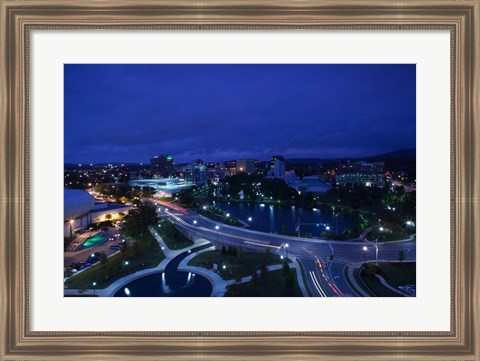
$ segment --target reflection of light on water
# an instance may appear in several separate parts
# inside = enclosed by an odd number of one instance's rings
[[[193,282],[195,275],[194,273],[189,272],[188,274],[186,286],[187,286],[192,283],[193,283]]]
[[[125,286],[124,291],[127,296],[131,296],[131,294],[130,290],[126,287]]]
[[[170,293],[170,287],[166,284],[165,273],[162,273],[162,290],[164,294],[166,294]]]

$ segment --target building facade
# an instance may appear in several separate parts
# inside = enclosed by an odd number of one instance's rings
[[[243,159],[241,160],[237,160],[236,163],[236,169],[237,173],[244,172],[249,174],[253,174],[255,171],[256,170],[255,165],[255,160],[251,159]]]
[[[158,156],[154,156],[150,161],[150,170],[151,174],[155,177],[159,177],[164,178],[171,177],[175,174],[173,158],[171,155],[160,155]]]
[[[91,217],[90,212],[95,204],[94,197],[85,191],[76,189],[64,189],[64,237],[73,237],[75,231],[79,229],[85,229],[91,222]]]
[[[185,179],[187,183],[194,184],[197,186],[202,186],[208,183],[207,173],[207,169],[204,163],[195,162],[184,168],[184,173]]]
[[[348,186],[361,185],[369,187],[384,187],[385,183],[385,177],[384,162],[378,162],[370,163],[363,161],[357,161],[359,162],[342,164],[338,168],[337,173],[335,177],[337,185],[344,186]]]
[[[278,155],[272,157],[270,163],[270,169],[267,174],[270,177],[284,179],[285,175],[285,160],[282,156],[278,156]]]

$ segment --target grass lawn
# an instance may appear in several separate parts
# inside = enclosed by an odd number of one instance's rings
[[[373,293],[375,296],[380,297],[402,297],[401,295],[389,289],[381,284],[381,283],[376,276],[372,275],[373,276],[367,276],[362,273],[361,276],[359,276],[368,287],[369,290],[363,289],[369,293]],[[359,282],[359,285],[363,286],[362,282]],[[371,290],[371,292],[368,291]]]
[[[411,284],[416,284],[416,262],[401,262],[395,263],[379,263],[378,268],[375,268],[376,273],[384,277],[387,283],[391,286],[395,288],[402,285]],[[375,275],[368,275],[363,272],[359,275],[357,270],[356,278],[358,283],[363,286],[362,280],[374,294],[379,297],[402,297],[399,294],[389,289],[383,285],[381,283]],[[357,279],[361,277],[361,281]]]
[[[287,277],[282,270],[278,270],[269,272],[264,276],[254,281],[238,284],[234,284],[229,286],[225,295],[227,297],[231,296],[238,297],[302,297],[302,294],[298,285],[295,269],[290,269],[291,277],[293,277],[292,287],[289,291],[286,285]]]
[[[416,262],[394,262],[390,263],[378,263],[381,270],[380,275],[385,278],[385,279],[392,287],[396,288],[399,286],[410,284],[416,284]]]
[[[146,269],[156,267],[165,257],[158,244],[151,234],[147,232],[145,237],[145,241],[150,241],[149,245],[147,246],[137,254],[129,251],[125,254],[121,253],[109,258],[106,264],[99,264],[79,274],[69,278],[64,285],[70,289],[87,289],[92,288],[92,283],[97,282],[96,288],[99,289],[105,288],[118,279],[142,269]],[[126,266],[124,261],[128,261],[129,264]]]
[[[163,221],[160,226],[155,226],[156,230],[166,244],[169,249],[176,250],[182,249],[190,246],[194,244],[194,242],[190,240],[177,230],[173,224],[169,221]]]
[[[239,222],[236,218],[231,216],[229,218],[225,215],[221,215],[217,213],[213,212],[209,210],[198,209],[197,212],[198,213],[212,220],[223,223],[228,225],[241,227],[243,224]]]
[[[202,253],[191,260],[188,264],[192,266],[199,266],[209,269],[213,268],[213,263],[217,264],[219,268],[219,272],[223,279],[235,279],[251,275],[253,271],[258,269],[263,265],[269,265],[280,264],[284,261],[277,255],[271,253],[268,255],[265,253],[243,252],[243,256],[225,255],[219,250],[215,250]],[[225,270],[221,269],[223,265],[227,266]]]

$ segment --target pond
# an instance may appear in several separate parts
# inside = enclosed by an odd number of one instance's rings
[[[120,288],[113,297],[209,297],[213,289],[212,285],[208,279],[200,275],[189,272],[182,272],[177,270],[179,264],[188,254],[186,251],[172,260],[167,266],[164,273],[157,273],[145,276],[128,283]]]
[[[273,232],[282,233],[282,228],[287,227],[290,232],[297,232],[297,226],[300,221],[300,230],[302,234],[309,232],[314,236],[320,236],[322,232],[330,232],[340,234],[347,228],[353,231],[355,222],[354,220],[343,214],[329,210],[299,208],[294,206],[285,206],[264,204],[242,203],[229,203],[216,202],[216,206],[224,210],[240,220],[249,224],[251,229],[266,232]],[[248,218],[251,217],[251,222]]]

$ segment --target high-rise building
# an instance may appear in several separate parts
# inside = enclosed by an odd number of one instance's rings
[[[236,163],[236,171],[239,172],[245,172],[249,174],[251,174],[255,172],[255,160],[249,159],[243,159],[241,160],[237,160]]]
[[[207,184],[207,169],[205,164],[200,160],[198,160],[185,167],[184,170],[185,180],[198,186],[202,186]]]
[[[158,156],[154,156],[150,161],[150,171],[153,176],[162,177],[170,177],[174,175],[174,166],[173,157],[170,155],[160,155]]]
[[[285,159],[281,156],[272,156],[270,163],[270,169],[268,173],[269,176],[275,178],[279,178],[283,179],[285,175]]]

